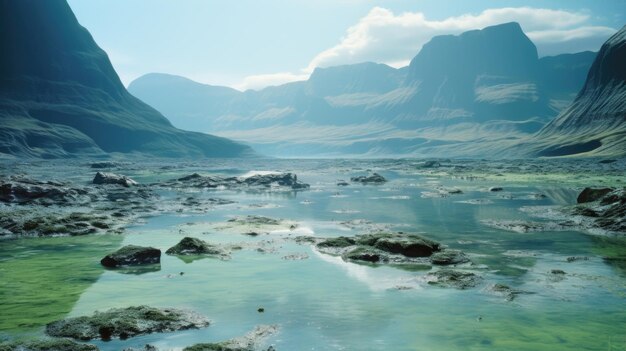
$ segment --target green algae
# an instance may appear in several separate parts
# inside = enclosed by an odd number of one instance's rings
[[[35,330],[50,322],[61,318],[70,312],[82,293],[89,287],[96,282],[104,270],[99,263],[100,258],[120,246],[123,237],[111,235],[100,235],[102,236],[66,237],[11,240],[0,242],[0,299],[2,306],[0,317],[0,330],[8,332]]]

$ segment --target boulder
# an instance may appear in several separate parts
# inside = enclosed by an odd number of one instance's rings
[[[97,172],[93,180],[93,184],[97,184],[99,185],[106,184],[121,185],[126,187],[135,186],[139,184],[130,178],[125,176],[112,173],[101,172]]]
[[[190,311],[175,309],[164,309],[145,306],[136,306],[125,308],[116,308],[103,312],[97,312],[90,316],[85,316],[70,318],[49,323],[46,327],[46,334],[55,337],[67,337],[79,340],[85,340],[101,339],[105,341],[115,338],[126,339],[130,337],[158,332],[160,333],[180,330],[195,329],[208,326],[210,322],[207,318]]]
[[[503,191],[503,188],[501,187],[493,186],[495,187],[490,187],[488,190],[491,192],[496,192]]]
[[[609,188],[593,188],[587,187],[577,196],[577,203],[585,203],[597,201],[607,194],[615,189]]]
[[[436,265],[450,265],[466,263],[470,261],[469,257],[466,254],[459,250],[444,250],[437,252],[433,253],[431,257],[431,262]]]
[[[349,179],[353,182],[355,182],[365,184],[381,184],[386,182],[387,180],[382,176],[377,173],[373,173],[372,175],[368,176],[362,176],[352,177]]]
[[[115,252],[106,256],[101,260],[101,264],[106,267],[114,268],[114,267],[139,265],[160,263],[160,259],[161,251],[158,249],[150,247],[144,247],[132,245],[128,245],[123,247]]]
[[[196,238],[188,237],[184,237],[179,243],[172,247],[167,250],[166,253],[172,255],[200,255],[204,254],[211,255],[224,255],[228,253],[216,246],[210,244],[202,240]]]
[[[443,269],[427,274],[426,277],[428,284],[444,287],[460,289],[466,289],[474,287],[480,284],[482,280],[482,278],[471,272]]]

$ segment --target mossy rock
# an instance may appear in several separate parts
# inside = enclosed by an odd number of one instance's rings
[[[429,279],[428,284],[443,287],[462,289],[468,289],[477,286],[482,281],[481,277],[471,272],[470,272],[445,269],[430,273],[425,277]]]
[[[80,340],[91,340],[96,339],[109,340],[113,338],[125,339],[130,337],[157,332],[167,332],[205,327],[209,325],[209,320],[204,317],[189,311],[173,309],[162,309],[145,306],[111,309],[104,312],[97,312],[93,315],[70,318],[50,323],[46,327],[46,333],[51,336],[58,337],[68,337]]]
[[[317,244],[317,247],[328,248],[343,248],[355,245],[356,241],[352,238],[348,237],[342,237],[344,236],[340,237],[327,239]]]
[[[172,247],[167,250],[166,253],[172,255],[200,255],[204,254],[213,255],[224,255],[227,253],[225,251],[200,239],[196,238],[188,237],[184,237],[179,243]]]
[[[385,253],[373,248],[365,246],[359,246],[346,252],[342,255],[342,259],[350,261],[361,261],[373,263],[384,262],[388,261],[389,259]]]
[[[445,250],[434,253],[431,257],[431,262],[436,265],[449,265],[466,263],[470,261],[469,257],[466,254],[459,250]]]
[[[65,339],[46,339],[42,340],[35,340],[1,343],[0,346],[0,351],[76,351],[98,351],[99,349],[94,345],[77,343],[71,340]]]

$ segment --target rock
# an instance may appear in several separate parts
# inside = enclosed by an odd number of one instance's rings
[[[470,261],[469,257],[466,254],[459,250],[444,250],[437,252],[433,253],[431,257],[431,263],[438,265],[450,265],[466,263]]]
[[[47,206],[55,205],[62,206],[74,205],[89,202],[91,198],[88,190],[83,188],[71,187],[61,183],[49,181],[40,181],[27,178],[17,177],[9,177],[9,179],[0,179],[0,202],[22,204],[31,204]]]
[[[278,331],[278,327],[275,325],[261,325],[242,337],[236,338],[222,342],[216,343],[203,343],[184,348],[183,351],[253,351],[258,350],[260,342]],[[266,351],[275,350],[271,345]]]
[[[427,274],[426,279],[429,284],[448,288],[465,289],[476,287],[478,285],[482,282],[482,278],[471,272],[443,269]]]
[[[597,163],[604,164],[609,164],[617,162],[617,160],[613,159],[603,159],[605,160],[601,160]]]
[[[528,294],[528,292],[514,289],[506,285],[497,283],[495,284],[489,288],[489,290],[499,295],[501,295],[505,297],[507,301],[511,301],[515,299],[518,295],[523,294]]]
[[[91,168],[95,169],[112,168],[117,167],[118,165],[118,163],[109,161],[104,161],[100,162],[96,162],[91,164]]]
[[[565,275],[566,273],[565,271],[558,269],[552,269],[550,272],[551,274],[556,275]]]
[[[569,256],[571,257],[567,257],[566,261],[568,262],[583,261],[588,261],[589,259],[589,257],[583,256]]]
[[[174,309],[162,309],[145,306],[137,306],[125,308],[116,308],[103,312],[97,312],[90,316],[84,316],[66,319],[50,323],[46,327],[46,333],[51,336],[58,337],[67,337],[79,340],[91,340],[96,339],[109,340],[113,338],[125,339],[131,337],[158,332],[160,333],[180,330],[195,329],[209,326],[209,319],[190,311]]]
[[[615,189],[609,188],[593,188],[587,187],[578,195],[577,199],[577,203],[581,204],[582,203],[586,203],[596,201],[600,199],[607,194]]]
[[[0,351],[98,351],[99,349],[95,345],[78,343],[67,339],[44,339],[40,340],[18,341],[4,343],[0,343]]]
[[[248,215],[244,217],[242,216],[238,216],[234,218],[229,219],[228,222],[235,223],[242,225],[265,225],[276,226],[281,224],[281,221],[279,220],[267,217],[255,215]]]
[[[358,261],[370,263],[411,263],[428,264],[430,256],[441,249],[440,244],[429,239],[414,234],[394,233],[377,233],[373,234],[358,235],[353,237],[342,237],[330,238],[319,241],[316,246],[321,252],[336,255],[340,255],[345,261]]]
[[[387,180],[382,176],[377,173],[373,173],[372,175],[368,176],[363,176],[351,177],[350,181],[365,184],[381,184],[386,182]]]
[[[177,244],[166,251],[166,254],[173,255],[200,255],[204,254],[211,255],[229,255],[226,251],[216,246],[210,244],[202,240],[195,238],[189,237],[185,237]]]
[[[155,346],[148,344],[147,344],[143,346],[145,347],[139,348],[126,348],[121,351],[160,351]]]
[[[101,264],[106,267],[112,267],[128,266],[160,263],[160,259],[161,251],[158,249],[150,247],[144,247],[132,245],[128,245],[123,247],[115,252],[106,256],[101,260]]]
[[[118,175],[113,173],[97,172],[93,180],[93,184],[97,184],[99,185],[106,184],[121,185],[126,187],[135,186],[139,184],[131,179],[127,177],[122,175]]]
[[[171,181],[159,184],[162,186],[169,187],[179,187],[212,188],[223,187],[231,189],[242,188],[253,188],[257,189],[270,188],[275,186],[295,190],[302,190],[310,188],[309,184],[303,183],[297,180],[297,175],[291,173],[269,174],[259,174],[244,178],[232,177],[208,176],[203,176],[197,173],[196,173]]]
[[[493,186],[495,187],[490,187],[488,190],[491,192],[498,192],[503,191],[503,188],[501,187]]]
[[[339,181],[338,181],[336,185],[339,186],[347,186],[350,184],[345,181],[341,180]]]
[[[347,261],[358,261],[375,263],[380,262],[388,262],[389,258],[383,253],[379,250],[374,249],[370,247],[361,246],[355,247],[350,250],[346,251],[342,256],[343,259]]]

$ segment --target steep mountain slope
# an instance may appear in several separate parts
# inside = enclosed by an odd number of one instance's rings
[[[626,25],[608,40],[602,47],[593,63],[584,86],[572,104],[568,107],[540,131],[531,142],[533,152],[540,156],[561,156],[578,154],[608,156],[626,156]]]
[[[63,157],[73,155],[102,155],[115,152],[147,154],[161,156],[238,156],[250,153],[249,148],[226,139],[193,132],[186,132],[176,129],[160,113],[128,93],[121,83],[105,52],[99,48],[87,30],[80,25],[65,0],[0,0],[0,100],[0,154],[39,157]]]
[[[502,149],[502,145],[521,140],[538,131],[572,100],[582,85],[594,54],[584,53],[538,59],[536,48],[517,23],[507,23],[461,34],[435,37],[423,47],[408,67],[397,69],[381,64],[367,63],[316,69],[308,80],[255,91],[221,93],[218,87],[203,85],[180,78],[164,75],[145,75],[129,85],[129,91],[167,115],[176,126],[212,133],[250,142],[259,150],[268,154],[288,156],[311,155],[369,155],[416,154],[438,156],[485,156]]]

